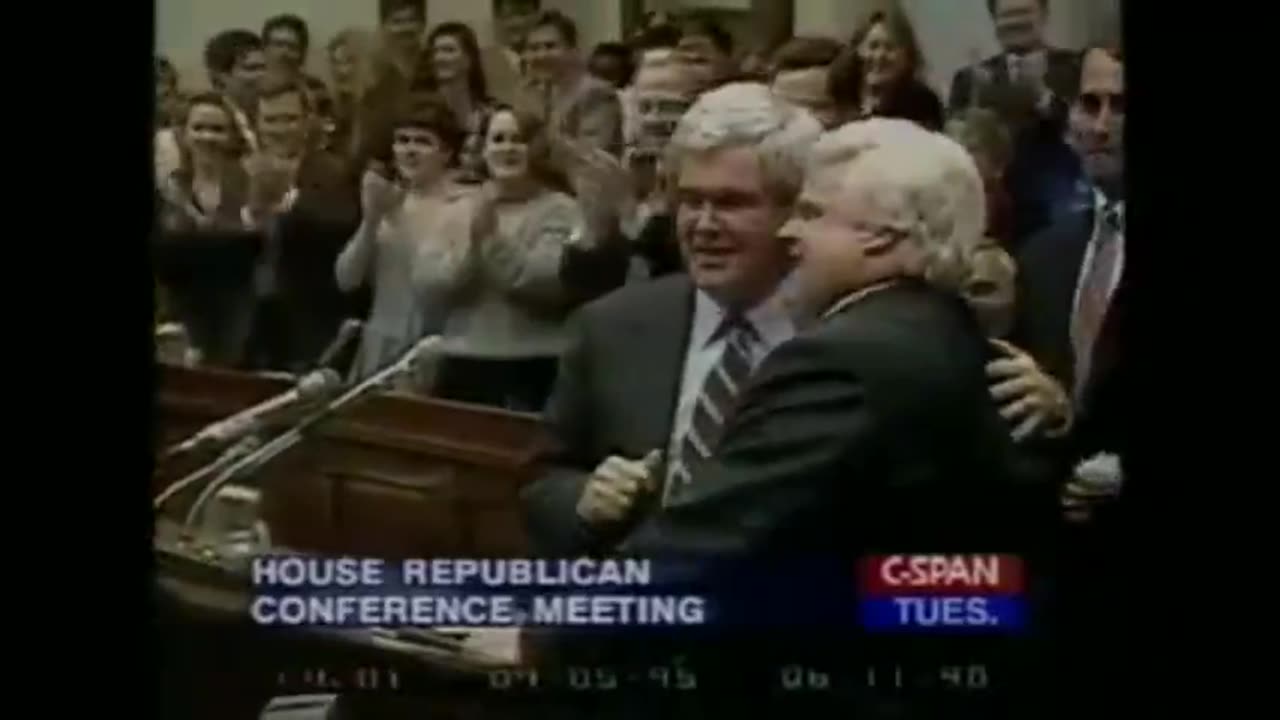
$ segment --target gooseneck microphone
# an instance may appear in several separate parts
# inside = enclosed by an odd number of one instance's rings
[[[191,528],[207,503],[221,487],[252,474],[302,441],[311,428],[349,405],[390,386],[401,377],[414,371],[420,363],[437,353],[442,340],[439,335],[432,335],[421,340],[393,363],[379,372],[347,390],[318,409],[313,411],[288,430],[261,447],[218,468],[218,475],[205,486],[187,514],[185,526]],[[154,500],[153,507],[158,510],[165,501],[187,487],[212,474],[202,469],[171,485]]]
[[[329,368],[323,368],[301,377],[293,389],[275,396],[245,410],[206,426],[190,437],[165,451],[162,459],[167,460],[204,448],[224,446],[260,430],[269,416],[307,405],[330,396],[342,386],[342,379],[337,372]]]
[[[362,320],[355,318],[348,318],[343,322],[333,340],[322,353],[316,363],[317,369],[322,369],[333,364],[341,352],[355,339],[359,336],[364,325]]]

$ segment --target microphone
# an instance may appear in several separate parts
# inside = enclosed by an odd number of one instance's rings
[[[420,363],[436,355],[443,339],[440,335],[430,335],[421,339],[386,369],[375,374],[372,378],[381,376],[385,373],[393,373],[382,382],[387,383],[394,381],[398,376],[413,372]]]
[[[302,442],[310,429],[351,404],[359,401],[379,390],[388,389],[399,377],[416,370],[419,363],[438,353],[442,339],[438,334],[423,338],[391,364],[310,413],[288,430],[248,455],[236,459],[229,467],[221,468],[217,476],[204,487],[188,511],[183,527],[192,528],[204,507],[220,488],[239,479],[253,474],[270,462]],[[153,507],[158,510],[166,501],[183,489],[202,480],[207,474],[198,471],[169,487],[153,501]]]
[[[308,404],[328,396],[342,386],[342,379],[337,372],[329,368],[324,368],[303,376],[292,389],[224,419],[206,426],[192,436],[167,450],[164,455],[165,460],[211,445],[224,445],[257,431],[266,417],[272,414]]]
[[[331,365],[346,346],[359,335],[365,322],[357,318],[348,318],[343,322],[333,340],[325,349],[316,363],[316,368],[323,368]]]

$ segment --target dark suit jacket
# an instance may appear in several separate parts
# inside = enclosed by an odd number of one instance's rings
[[[620,551],[656,556],[673,552],[726,559],[804,552],[836,553],[851,556],[877,549],[902,552],[909,549],[960,550],[1009,545],[1008,526],[1028,519],[1011,516],[997,498],[1011,499],[1016,492],[1011,462],[1014,453],[1008,430],[989,394],[984,368],[990,349],[969,309],[959,300],[914,281],[899,281],[854,303],[773,351],[749,382],[712,461],[696,470],[688,489],[629,536]]]
[[[1130,494],[1132,476],[1129,454],[1133,441],[1132,428],[1141,427],[1129,414],[1132,380],[1124,376],[1128,372],[1122,340],[1125,336],[1132,291],[1127,269],[1113,295],[1091,361],[1090,377],[1077,407],[1074,426],[1059,450],[1059,473],[1064,480],[1078,462],[1099,452],[1116,453],[1126,477],[1119,500],[1098,505],[1089,524],[1061,527],[1055,614],[1061,629],[1054,648],[1065,667],[1098,662],[1097,647],[1113,640],[1124,621],[1113,600],[1122,595],[1121,580],[1132,569],[1124,564],[1128,508],[1124,499]],[[1076,370],[1069,330],[1076,282],[1095,223],[1093,209],[1073,213],[1029,239],[1018,256],[1016,316],[1011,341],[1023,348],[1068,389],[1073,387]]]
[[[694,286],[685,274],[629,285],[581,308],[570,321],[569,342],[544,416],[557,443],[549,457],[550,469],[524,491],[527,523],[537,549],[547,554],[572,555],[601,549],[617,539],[627,528],[621,526],[599,535],[578,521],[575,507],[589,473],[611,453],[637,458],[656,448],[666,449],[676,406],[693,311]]]
[[[593,248],[568,247],[561,255],[560,278],[568,296],[569,307],[576,307],[596,299],[623,286],[626,282],[629,265],[629,243],[620,233]]]
[[[1045,81],[1053,96],[1049,111],[1042,115],[1035,107],[1036,99],[1010,80],[1006,54],[1000,54],[983,61],[976,67],[964,67],[953,76],[948,107],[953,114],[974,105],[994,110],[1008,126],[1014,143],[1014,156],[1006,175],[1006,185],[1009,190],[1013,208],[1010,246],[1017,247],[1027,237],[1056,219],[1062,208],[1074,200],[1074,188],[1081,175],[1076,155],[1063,141],[1069,102],[1077,94],[1080,72],[1079,52],[1051,48],[1047,50],[1047,67]],[[975,78],[985,76],[981,83]]]
[[[897,87],[884,98],[876,114],[878,116],[910,120],[927,129],[937,132],[942,131],[944,124],[944,106],[937,94],[927,85],[913,78]]]
[[[314,363],[335,334],[344,317],[363,317],[358,297],[341,294],[336,285],[333,269],[337,256],[355,231],[360,219],[358,187],[348,164],[337,156],[326,152],[311,152],[304,159],[298,171],[298,197],[293,207],[278,219],[280,251],[277,267],[280,316],[285,341],[270,364],[277,369],[304,369]]]
[[[913,281],[903,281],[869,295],[774,350],[748,383],[712,460],[695,469],[691,484],[660,511],[649,516],[618,546],[618,553],[683,560],[666,575],[715,589],[718,614],[751,624],[755,632],[708,636],[709,649],[731,641],[735,655],[720,656],[726,664],[781,657],[833,657],[848,661],[867,651],[866,641],[851,641],[856,559],[870,553],[1006,551],[1033,555],[1039,551],[1055,512],[1052,488],[1020,485],[1014,478],[1010,435],[989,394],[984,370],[989,348],[969,309],[960,300]],[[753,617],[782,608],[791,618],[817,625],[782,633],[763,632]],[[618,645],[617,652],[643,656],[663,644],[646,635],[643,647]],[[772,582],[758,575],[804,566],[800,578]],[[899,637],[895,651],[908,647]]]
[[[977,70],[971,66],[960,69],[953,77],[949,99],[950,111],[956,112],[972,105],[977,105],[995,110],[1009,126],[1015,137],[1039,118],[1034,106],[1036,98],[1032,98],[1011,82],[1006,54],[1002,53],[980,62]],[[1050,114],[1059,129],[1065,119],[1067,104],[1077,93],[1080,75],[1080,53],[1050,47],[1047,51],[1047,64],[1045,83],[1055,97]],[[983,81],[977,81],[979,75],[985,76]]]
[[[253,281],[254,268],[262,249],[262,234],[245,228],[240,212],[246,202],[248,181],[240,167],[231,167],[224,176],[220,206],[209,213],[210,223],[202,226],[184,208],[191,200],[189,181],[177,172],[170,180],[171,190],[156,192],[157,226],[152,239],[152,254],[157,279],[166,292],[174,316],[187,327],[194,345],[202,351],[207,363],[227,367],[240,367],[243,362],[255,299]]]
[[[1070,333],[1070,325],[1076,282],[1094,226],[1094,213],[1091,208],[1070,215],[1029,239],[1018,255],[1017,294],[1014,329],[1011,341],[1028,352],[1069,391],[1075,383],[1075,362]],[[1120,436],[1124,425],[1119,416],[1123,398],[1123,384],[1117,381],[1116,371],[1120,357],[1120,329],[1124,322],[1127,292],[1123,278],[1114,294],[1099,338],[1095,344],[1091,373],[1077,412],[1069,459],[1076,460],[1101,451],[1115,451],[1124,442]]]
[[[649,217],[633,243],[634,253],[646,263],[650,272],[650,277],[655,278],[674,273],[683,272],[684,260],[677,240],[674,216],[667,212]]]

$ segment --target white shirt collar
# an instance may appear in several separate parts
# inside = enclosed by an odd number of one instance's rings
[[[1047,58],[1047,52],[1043,47],[1029,52],[1023,53],[1005,52],[1006,64],[1011,70],[1016,65],[1024,65],[1027,61],[1042,58]]]
[[[790,339],[795,333],[795,326],[783,302],[782,287],[747,312],[746,316],[766,347],[771,349]],[[701,350],[712,341],[726,314],[724,308],[706,292],[700,289],[695,292],[694,322],[690,340],[693,351]]]
[[[885,280],[851,292],[841,297],[819,316],[821,320],[825,320],[839,313],[849,306],[881,290],[888,288],[895,284],[895,280]]]
[[[1123,229],[1125,216],[1125,201],[1121,199],[1113,201],[1108,198],[1101,190],[1094,188],[1093,192],[1094,200],[1094,225],[1095,231],[1094,236],[1096,237],[1098,229],[1105,218],[1106,213],[1110,211],[1114,211],[1118,217]]]

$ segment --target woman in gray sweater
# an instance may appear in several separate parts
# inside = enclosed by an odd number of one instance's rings
[[[494,110],[485,126],[483,155],[488,178],[472,198],[472,232],[439,245],[423,245],[415,265],[415,284],[425,292],[450,291],[451,297],[444,326],[444,352],[434,393],[444,398],[528,412],[540,412],[549,394],[564,341],[564,323],[574,298],[561,281],[561,266],[568,248],[590,244],[578,202],[564,191],[568,185],[553,167],[540,121],[505,107]]]

